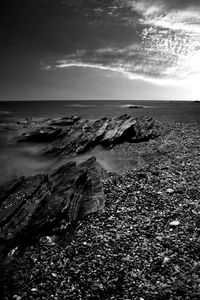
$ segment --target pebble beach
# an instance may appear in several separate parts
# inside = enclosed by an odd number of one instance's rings
[[[200,204],[200,128],[196,123],[173,123],[165,124],[167,133],[159,138],[146,142],[135,144],[125,143],[114,147],[111,151],[136,153],[147,158],[136,168],[121,174],[108,173],[103,180],[103,188],[105,196],[105,209],[87,217],[78,230],[74,240],[64,248],[52,243],[46,239],[42,239],[40,243],[27,248],[23,257],[15,259],[6,266],[4,266],[2,282],[3,299],[101,299],[136,299],[140,300],[153,299],[200,299]]]

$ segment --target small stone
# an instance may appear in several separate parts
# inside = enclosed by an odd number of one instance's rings
[[[33,288],[32,287],[31,292],[37,292],[37,288]]]
[[[179,225],[181,223],[177,220],[175,220],[169,223],[171,224],[168,225],[172,226],[176,226],[175,227]]]
[[[165,264],[169,262],[170,260],[170,258],[168,257],[164,257],[163,264]]]
[[[135,273],[133,273],[131,274],[132,278],[137,278],[139,276]]]
[[[17,296],[16,299],[17,300],[21,300],[23,298],[21,296]]]
[[[169,188],[165,191],[169,194],[173,194],[174,192],[175,191],[171,188]]]
[[[183,194],[184,190],[183,192],[183,189],[179,188],[176,188],[175,191],[177,194]]]
[[[57,274],[56,273],[52,273],[53,278],[54,277],[57,277]]]
[[[103,289],[103,285],[98,283],[93,283],[91,287],[92,290],[95,291],[101,289]]]

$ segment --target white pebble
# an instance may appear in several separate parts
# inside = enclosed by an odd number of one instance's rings
[[[169,194],[173,194],[174,192],[174,190],[170,188],[169,188],[165,191]]]
[[[177,226],[181,223],[177,220],[170,222],[170,226]]]
[[[165,264],[169,262],[170,260],[170,258],[168,257],[164,257],[163,264]]]
[[[37,288],[33,288],[32,287],[31,292],[37,292]]]

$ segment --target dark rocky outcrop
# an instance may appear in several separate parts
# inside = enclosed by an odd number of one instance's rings
[[[48,142],[55,141],[57,138],[62,136],[62,130],[61,128],[49,127],[43,127],[41,128],[36,130],[32,132],[25,133],[16,140],[19,142],[34,142],[38,143],[43,142]]]
[[[41,174],[29,177],[23,177],[7,183],[0,187],[0,261],[4,259],[12,249],[16,247],[23,249],[34,241],[43,236],[49,235],[53,235],[57,236],[58,241],[66,241],[72,236],[80,222],[89,214],[96,212],[104,207],[104,197],[100,177],[101,171],[99,166],[96,162],[95,157],[92,157],[78,166],[74,162],[70,162],[54,170],[49,174]]]
[[[128,108],[133,109],[142,109],[146,107],[139,105],[138,105],[129,105]]]
[[[22,119],[21,119],[16,122],[16,124],[21,125],[28,125],[32,123],[33,121],[34,120],[30,117],[26,117]]]
[[[145,107],[146,106],[139,105],[125,104],[126,105],[121,105],[122,108],[138,109],[144,109]]]
[[[71,116],[73,117],[63,117],[55,119],[52,120],[50,124],[52,126],[68,126],[73,125],[80,120],[80,117],[76,116]]]
[[[60,122],[69,122],[68,120],[62,118],[57,121],[53,120],[50,124],[57,125],[52,128],[47,127],[45,131],[45,129],[33,131],[21,137],[23,141],[46,141],[50,143],[47,146],[42,152],[46,155],[54,155],[58,157],[61,155],[73,156],[87,151],[98,145],[105,147],[112,147],[117,144],[125,142],[136,142],[147,141],[155,138],[162,134],[162,128],[161,124],[150,117],[145,117],[135,118],[127,115],[113,118],[106,117],[94,121],[74,119],[77,120],[71,125],[62,128],[62,132],[57,129],[61,130],[59,126],[61,126]],[[71,117],[70,122],[73,122]]]

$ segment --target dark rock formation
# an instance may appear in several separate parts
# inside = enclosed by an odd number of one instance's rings
[[[50,125],[53,126],[68,126],[73,125],[80,120],[80,117],[76,116],[71,116],[73,117],[65,117],[54,119],[51,121]]]
[[[16,140],[19,142],[48,142],[55,141],[58,137],[62,136],[62,130],[61,128],[49,127],[43,127],[39,129],[37,129],[32,132],[25,133],[20,137]]]
[[[136,105],[129,105],[128,108],[135,109],[141,109],[146,108],[144,106]]]
[[[146,117],[134,118],[126,115],[114,118],[110,118],[106,117],[95,121],[79,121],[79,119],[74,123],[62,129],[62,133],[57,131],[59,127],[55,127],[49,132],[50,128],[39,130],[34,131],[22,137],[23,141],[46,141],[50,144],[42,151],[46,155],[55,155],[58,157],[61,155],[71,156],[85,152],[93,148],[98,145],[105,147],[112,147],[117,144],[125,142],[137,142],[146,141],[158,137],[162,132],[162,128],[161,124],[150,117]],[[58,123],[62,122],[63,118]],[[54,119],[53,124],[56,124]]]
[[[149,117],[133,118],[129,116],[125,115],[115,118],[103,118],[99,120],[92,122],[83,123],[81,127],[77,128],[68,133],[58,140],[47,147],[44,152],[45,154],[49,153],[70,155],[71,154],[77,154],[85,152],[90,149],[98,145],[105,147],[112,147],[117,144],[125,142],[136,142],[147,141],[154,138],[159,136],[162,132],[161,124],[153,119]]]
[[[23,249],[28,245],[42,236],[51,235],[56,235],[59,241],[64,241],[68,240],[84,217],[101,209],[104,205],[104,197],[100,177],[100,168],[96,162],[95,156],[77,166],[74,161],[64,165],[55,170],[50,174],[41,174],[34,176],[20,178],[7,183],[0,187],[0,260],[4,259],[10,251],[16,247]]]
[[[138,109],[144,109],[145,107],[141,105],[136,105],[128,104],[124,104],[126,105],[121,105],[122,108]]]
[[[28,125],[33,122],[32,118],[30,117],[24,117],[26,118],[21,119],[16,122],[16,124],[21,125]]]

